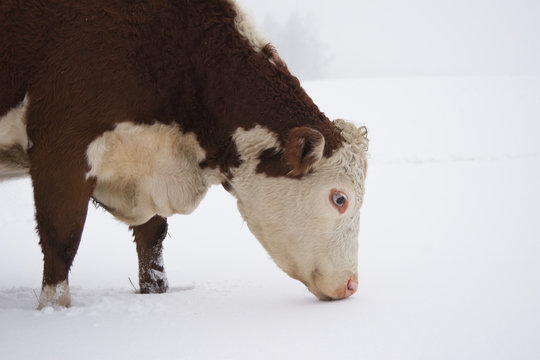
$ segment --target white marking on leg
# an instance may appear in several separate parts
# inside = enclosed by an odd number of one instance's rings
[[[65,280],[55,285],[47,285],[42,289],[39,300],[38,311],[46,307],[51,306],[54,308],[63,307],[70,307],[71,303],[71,299],[70,295],[69,286],[66,279]]]

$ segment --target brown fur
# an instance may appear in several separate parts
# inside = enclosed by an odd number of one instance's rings
[[[292,177],[299,177],[308,173],[316,162],[320,159],[322,154],[317,153],[317,148],[324,144],[324,139],[321,133],[308,127],[299,127],[292,130],[291,131],[287,140],[284,156],[286,164],[291,168],[289,175]]]
[[[84,153],[91,142],[119,122],[178,124],[184,132],[193,132],[208,156],[201,166],[216,168],[230,177],[230,168],[239,166],[240,160],[231,136],[238,127],[248,129],[259,124],[278,134],[281,144],[289,150],[299,151],[298,143],[286,140],[290,130],[300,126],[317,130],[325,139],[324,156],[329,156],[344,142],[340,133],[310,99],[273,49],[268,46],[258,53],[238,33],[234,25],[235,11],[228,1],[145,0],[141,1],[70,0],[30,1],[2,0],[0,4],[0,116],[21,102],[27,92],[30,99],[27,115],[27,133],[33,146],[28,152],[35,199],[37,224],[45,261],[43,284],[56,284],[66,279],[78,246],[95,181],[84,176],[89,171]],[[284,152],[262,153],[260,170],[270,176],[284,176],[292,171],[297,177],[309,169],[309,157],[299,163],[284,158]],[[155,219],[134,230],[142,268],[149,267],[154,258],[147,253],[160,237],[153,234],[164,227],[163,220]],[[143,270],[140,281],[148,282]]]
[[[139,284],[141,293],[163,293],[169,288],[165,277],[161,277],[156,278],[151,272],[158,272],[164,275],[164,267],[162,261],[162,243],[167,233],[167,220],[158,216],[156,216],[144,224],[139,226],[132,227],[133,233],[137,247],[139,263]]]

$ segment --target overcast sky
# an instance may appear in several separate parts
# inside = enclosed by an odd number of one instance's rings
[[[360,0],[274,0],[270,1],[250,0],[236,0],[252,15],[257,25],[271,40],[288,63],[294,62],[295,52],[302,53],[309,50],[300,50],[301,45],[286,44],[292,40],[283,37],[283,31],[291,38],[303,36],[291,32],[306,30],[302,42],[312,43],[313,47],[321,47],[323,51],[317,50],[314,62],[324,64],[324,71],[320,72],[326,77],[439,75],[540,75],[540,0]],[[307,67],[305,60],[298,67]],[[288,21],[292,18],[293,26]]]

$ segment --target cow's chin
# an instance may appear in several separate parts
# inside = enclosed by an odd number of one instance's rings
[[[356,291],[358,286],[356,262],[352,261],[337,268],[330,259],[330,255],[324,255],[321,257],[314,257],[307,255],[310,253],[315,253],[314,249],[303,249],[293,246],[293,251],[286,246],[276,246],[277,241],[271,242],[267,242],[264,237],[257,236],[259,241],[267,251],[277,265],[290,277],[303,283],[311,293],[321,300],[327,301],[343,299],[349,297]],[[284,243],[291,245],[293,240]]]
[[[340,300],[351,296],[357,289],[357,275],[351,272],[346,271],[337,273],[333,276],[326,276],[322,274],[317,270],[313,270],[308,278],[301,278],[295,273],[290,273],[286,271],[287,274],[293,278],[303,283],[312,294],[316,296],[319,300],[326,301]]]
[[[290,252],[275,249],[273,246],[269,246],[265,241],[259,241],[266,249],[276,264],[290,277],[303,283],[311,293],[315,295],[318,299],[325,301],[338,300],[346,298],[350,296],[356,291],[358,286],[356,266],[345,266],[345,268],[350,268],[350,270],[337,269],[332,263],[327,256],[317,259],[313,257],[304,257],[309,252],[296,251],[294,254]],[[305,255],[298,258],[298,253]]]

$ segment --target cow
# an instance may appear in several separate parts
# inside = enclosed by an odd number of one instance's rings
[[[140,293],[163,293],[169,288],[162,259],[162,243],[167,232],[167,216],[192,213],[211,185],[221,185],[237,199],[238,208],[248,227],[277,264],[289,276],[302,282],[314,295],[323,300],[341,299],[352,295],[358,288],[357,270],[359,221],[367,166],[367,129],[339,119],[331,122],[312,101],[275,50],[258,32],[234,0],[116,0],[70,0],[30,1],[4,0],[0,1],[0,180],[29,176],[32,180],[37,228],[44,259],[43,281],[38,307],[70,307],[68,274],[79,244],[90,201],[94,201],[132,229],[139,262]]]

